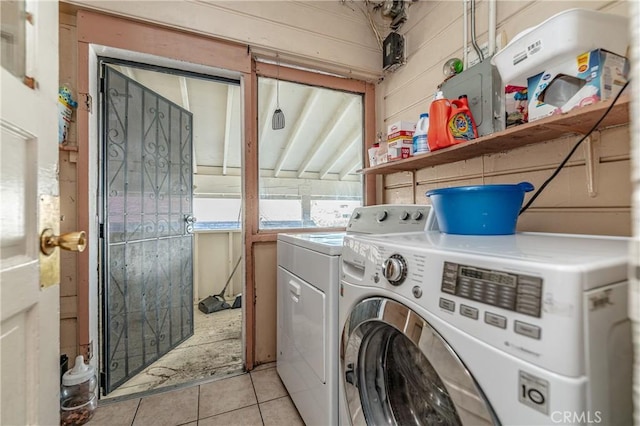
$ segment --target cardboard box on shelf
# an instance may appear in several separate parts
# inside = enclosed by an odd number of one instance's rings
[[[414,133],[414,131],[402,130],[403,131],[398,131],[387,135],[387,140],[389,141],[395,139],[399,137],[412,137]]]
[[[505,88],[505,105],[506,127],[522,124],[528,122],[528,98],[527,87],[511,85],[507,85]]]
[[[388,156],[389,161],[400,159],[408,158],[413,155],[413,145],[412,138],[404,136],[405,137],[399,137],[387,142]]]
[[[397,132],[404,131],[406,131],[415,132],[416,126],[416,122],[400,121],[398,121],[388,126],[388,130],[387,132],[388,138],[389,140],[389,135],[391,135]]]
[[[629,65],[627,58],[602,49],[596,49],[558,63],[537,75],[528,78],[528,121],[531,122],[555,114],[565,113],[574,108],[592,104],[596,102],[614,97],[621,89],[627,80]]]
[[[380,143],[376,154],[377,156],[376,161],[376,165],[378,165],[386,163],[389,161],[388,154],[388,148],[386,143]]]

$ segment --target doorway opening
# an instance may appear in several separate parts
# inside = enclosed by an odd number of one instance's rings
[[[102,239],[100,260],[101,304],[100,327],[103,398],[120,397],[190,384],[240,372],[244,370],[241,295],[244,286],[242,268],[234,268],[242,252],[242,130],[240,81],[121,60],[101,58],[101,139],[99,209]],[[198,311],[198,300],[214,294],[229,300],[229,308],[209,313]]]

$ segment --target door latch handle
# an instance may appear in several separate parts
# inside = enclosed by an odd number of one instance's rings
[[[72,232],[60,235],[61,236],[54,235],[54,231],[50,228],[46,228],[42,233],[40,237],[40,248],[43,254],[47,256],[51,255],[54,251],[56,247],[60,247],[62,249],[70,251],[82,252],[86,247],[86,233],[83,231]]]

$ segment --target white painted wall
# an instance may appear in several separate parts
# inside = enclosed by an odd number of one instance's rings
[[[311,67],[371,81],[377,79],[381,70],[381,51],[372,32],[359,7],[349,1],[234,1],[200,0],[151,1],[73,0],[66,3],[189,31],[249,45],[255,54],[273,58],[277,52],[281,61]]]
[[[194,288],[194,304],[206,297],[221,293],[235,266],[242,253],[242,244],[241,231],[195,231]],[[244,263],[241,262],[229,282],[227,289],[224,294],[225,299],[231,304],[236,296],[242,292],[243,270]]]

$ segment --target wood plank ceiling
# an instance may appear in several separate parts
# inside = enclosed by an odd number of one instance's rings
[[[361,178],[356,172],[362,167],[363,121],[362,99],[360,95],[266,78],[259,78],[258,101],[260,172],[261,178],[281,178],[333,182],[360,182]],[[209,177],[205,188],[195,189],[207,193],[230,193],[229,188],[240,188],[239,178],[242,174],[241,142],[242,138],[240,85],[231,83],[120,65],[112,66],[134,80],[190,111],[194,114],[193,134],[195,163],[194,174]],[[284,129],[276,130],[272,129],[272,117],[278,103],[283,112],[286,123]]]

